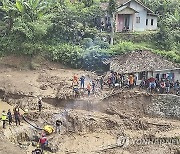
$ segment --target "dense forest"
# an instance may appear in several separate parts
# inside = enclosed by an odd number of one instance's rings
[[[100,66],[102,59],[111,56],[135,50],[151,50],[173,61],[180,63],[180,0],[141,0],[144,4],[153,10],[158,16],[158,24],[159,30],[156,32],[146,32],[135,34],[139,37],[146,35],[147,38],[149,34],[154,38],[149,40],[144,39],[138,43],[136,40],[127,41],[118,37],[118,34],[113,34],[115,40],[113,45],[110,45],[111,31],[104,32],[101,31],[101,23],[100,19],[105,15],[105,11],[101,9],[100,5],[103,1],[109,3],[108,12],[112,14],[116,9],[116,5],[115,0],[83,0],[79,1],[61,0],[0,0],[0,55],[2,56],[10,54],[34,56],[40,55],[52,61],[57,61],[75,68],[98,69]],[[113,22],[112,25],[111,30],[113,29]]]

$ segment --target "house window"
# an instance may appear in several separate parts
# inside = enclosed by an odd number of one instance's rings
[[[136,23],[140,23],[140,17],[136,17]]]
[[[148,19],[146,19],[146,25],[148,25]]]
[[[151,24],[153,27],[154,21],[154,19],[151,19]]]

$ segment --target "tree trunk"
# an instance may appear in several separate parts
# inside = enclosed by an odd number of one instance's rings
[[[111,17],[110,15],[111,28],[110,40],[110,44],[113,45],[114,43],[114,13]]]

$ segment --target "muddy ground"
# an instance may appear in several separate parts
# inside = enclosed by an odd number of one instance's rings
[[[25,153],[30,154],[32,150],[36,148],[34,140],[36,136],[40,136],[42,131],[35,128],[43,128],[46,124],[54,126],[55,120],[60,118],[63,122],[60,134],[54,133],[48,136],[49,144],[51,149],[45,153],[70,154],[74,153],[79,154],[152,154],[178,154],[178,149],[180,149],[180,122],[178,118],[167,118],[155,115],[148,115],[148,106],[152,104],[152,97],[157,97],[149,94],[143,91],[138,91],[136,88],[132,90],[124,89],[116,90],[105,88],[102,92],[98,88],[95,94],[88,98],[86,93],[79,98],[75,99],[72,92],[71,81],[74,74],[80,75],[85,74],[88,82],[97,77],[94,73],[81,70],[75,70],[56,64],[47,62],[38,58],[32,61],[23,57],[11,57],[2,57],[0,64],[0,113],[3,110],[13,109],[16,105],[21,108],[21,114],[24,114],[25,109],[28,109],[28,114],[24,115],[29,124],[23,120],[21,126],[15,126],[14,122],[11,126],[6,125],[6,129],[2,129],[2,125],[0,125],[0,140],[2,144],[0,147],[0,153],[7,154]],[[40,114],[37,109],[37,101],[39,96],[43,98],[43,109]],[[160,143],[156,140],[163,137],[165,140],[174,138],[173,143]]]

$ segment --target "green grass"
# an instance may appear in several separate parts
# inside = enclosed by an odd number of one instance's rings
[[[158,49],[158,47],[152,43],[142,42],[138,43],[134,43],[129,41],[120,41],[120,42],[110,47],[110,48],[107,52],[112,55],[117,55],[133,51],[140,50],[147,50],[152,51],[152,52],[162,56],[163,57],[164,57],[169,60],[177,63],[180,63],[180,52],[176,51],[178,50],[167,51]]]

